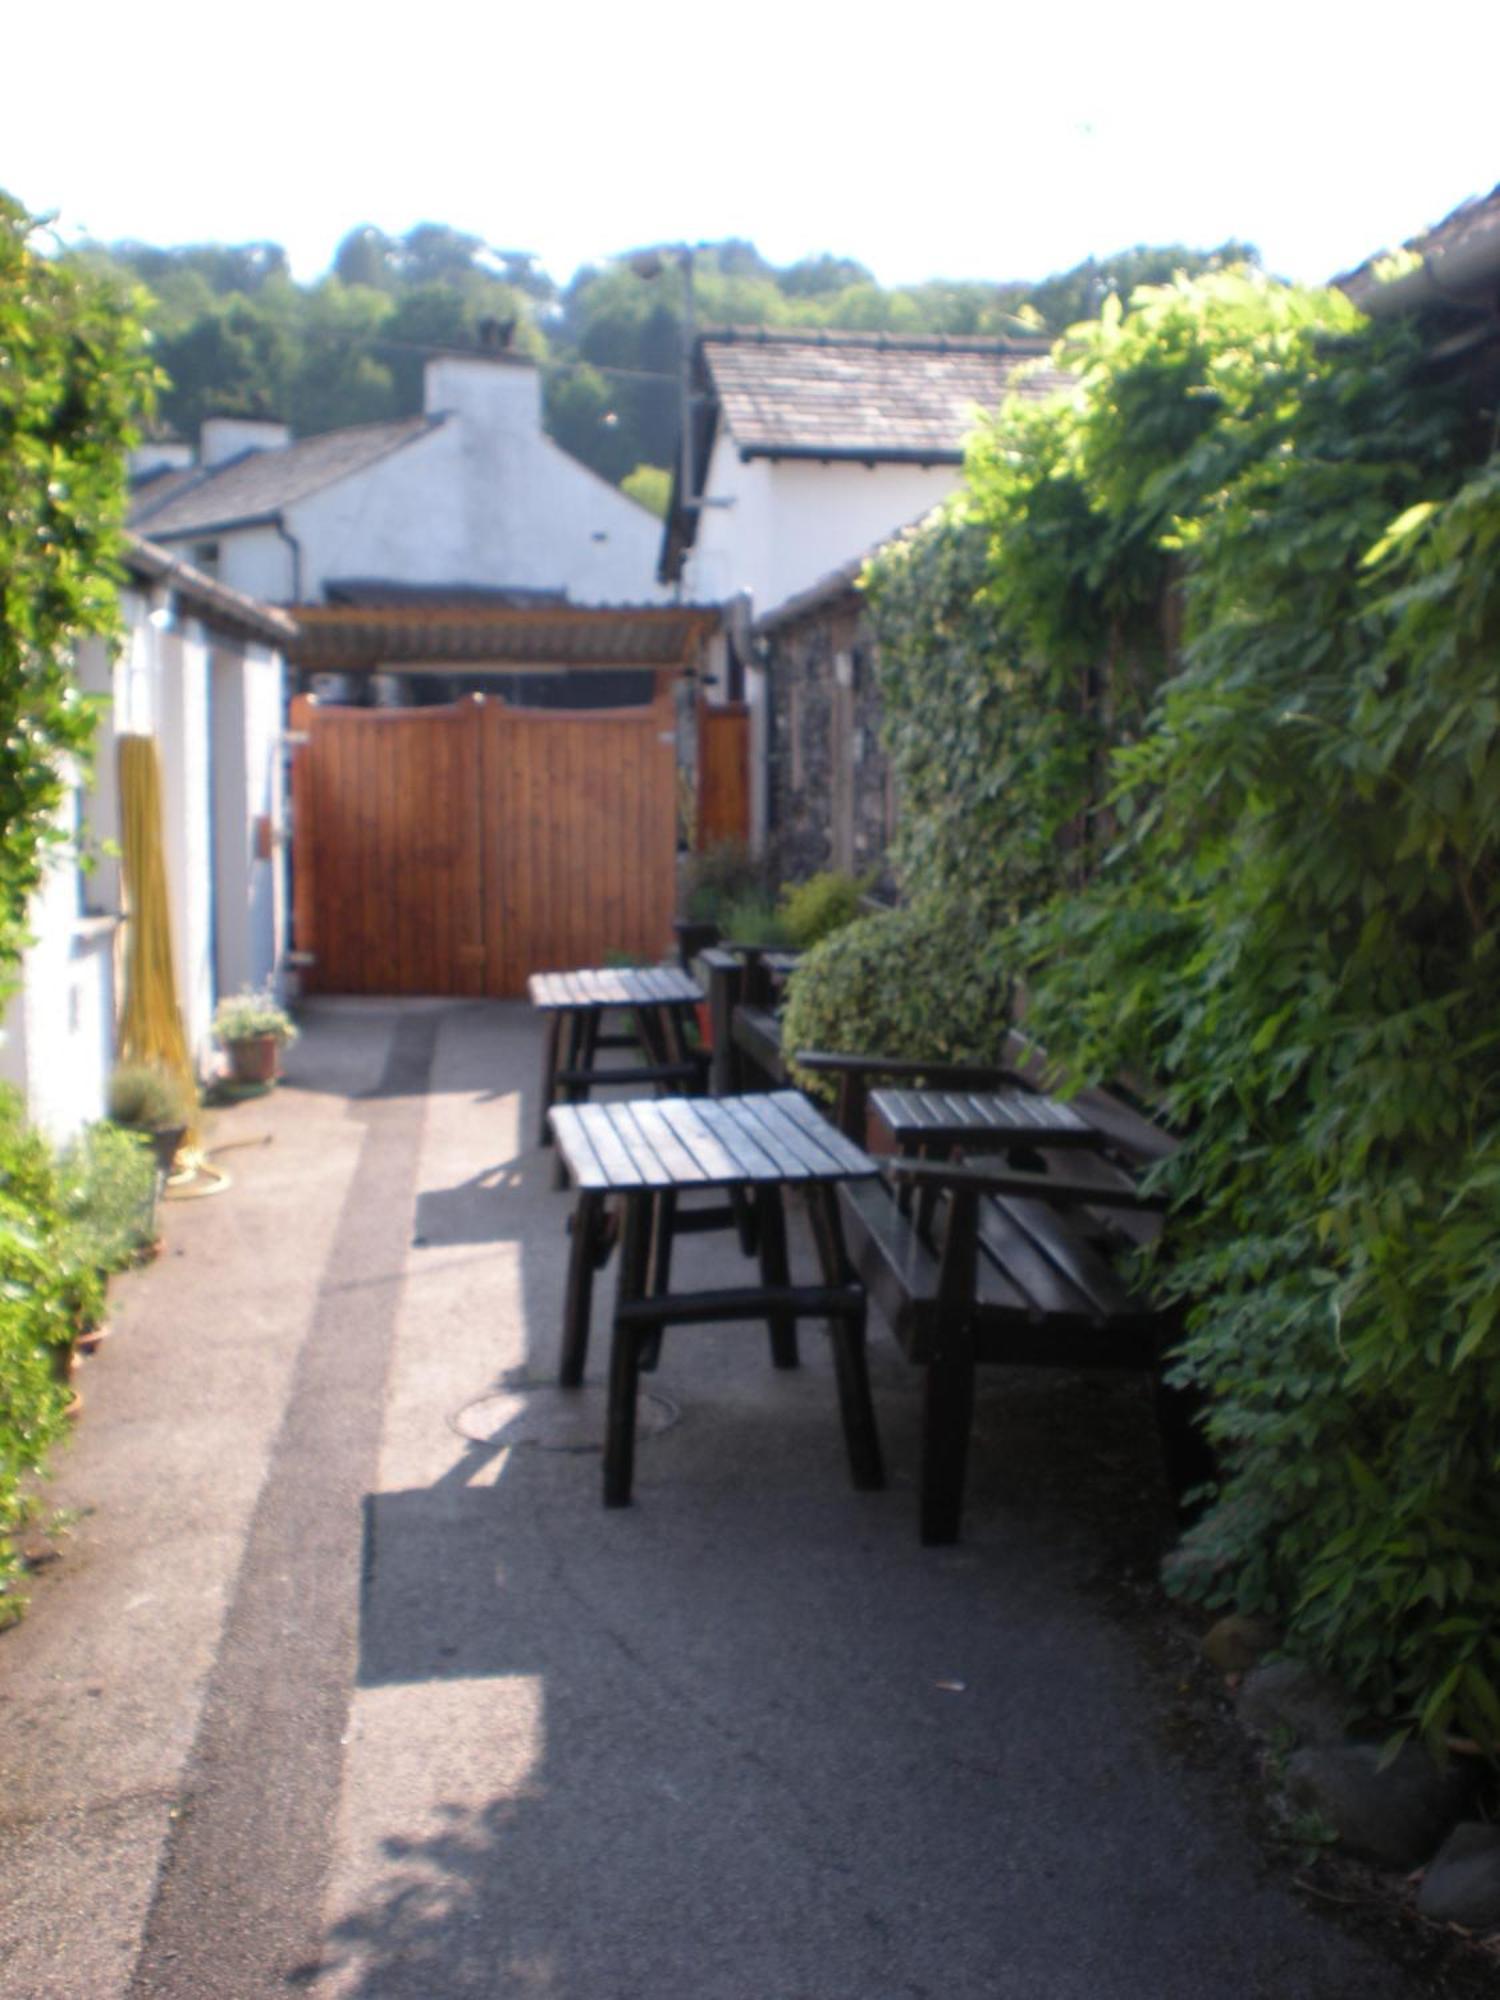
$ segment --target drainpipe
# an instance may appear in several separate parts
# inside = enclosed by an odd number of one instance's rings
[[[273,525],[278,535],[291,550],[293,586],[290,602],[297,603],[302,602],[303,554],[300,540],[286,529],[282,516],[278,513],[273,519]]]

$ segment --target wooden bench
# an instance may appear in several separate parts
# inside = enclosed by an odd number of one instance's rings
[[[961,1159],[900,1158],[886,1163],[886,1185],[868,1183],[840,1190],[852,1264],[910,1362],[925,1369],[920,1475],[922,1540],[933,1545],[954,1542],[960,1532],[977,1366],[998,1364],[1144,1370],[1152,1379],[1170,1481],[1178,1492],[1207,1478],[1212,1466],[1188,1399],[1162,1382],[1162,1358],[1181,1330],[1178,1313],[1132,1291],[1118,1271],[1120,1253],[1150,1241],[1159,1232],[1161,1200],[1138,1187],[1139,1170],[1175,1150],[1171,1138],[1127,1104],[1100,1091],[1071,1101],[1095,1135],[1087,1145],[1069,1125],[1049,1132],[1035,1114],[1006,1121],[974,1097],[963,1066],[928,1065],[801,1053],[798,1063],[838,1075],[843,1086],[839,1123],[861,1119],[871,1086],[882,1079],[951,1081],[949,1091],[872,1093],[874,1109],[890,1111],[899,1138],[916,1136],[942,1151],[960,1144],[993,1156]],[[1017,1041],[1007,1087],[1026,1090],[1031,1053]],[[896,1198],[903,1189],[922,1191],[916,1204]]]

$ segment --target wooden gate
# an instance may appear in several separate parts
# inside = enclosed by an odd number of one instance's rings
[[[670,680],[662,676],[652,708],[614,711],[521,710],[475,696],[445,708],[378,710],[324,707],[303,696],[292,704],[292,726],[301,738],[293,766],[293,873],[296,945],[310,991],[508,997],[523,994],[529,972],[599,965],[611,951],[657,958],[670,947],[675,893],[675,751]]]

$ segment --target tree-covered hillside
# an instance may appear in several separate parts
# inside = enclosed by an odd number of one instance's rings
[[[482,320],[514,322],[514,339],[545,368],[547,428],[561,445],[617,484],[642,467],[667,467],[677,434],[680,331],[688,302],[681,253],[644,250],[579,270],[562,289],[530,259],[491,249],[476,236],[426,222],[395,238],[367,225],[346,234],[325,277],[304,286],[292,278],[284,251],[273,242],[160,248],[134,242],[87,246],[69,253],[72,261],[133,279],[150,293],[148,319],[170,387],[162,399],[163,422],[189,437],[207,412],[278,415],[303,434],[408,414],[420,409],[422,357],[434,347],[473,344]],[[1256,257],[1250,246],[1230,242],[1211,252],[1142,247],[1036,282],[938,281],[886,290],[854,260],[826,254],[777,268],[746,242],[730,239],[692,252],[692,307],[696,324],[791,325],[965,335],[1061,330],[1094,312],[1107,293]],[[666,482],[647,478],[631,483],[638,497],[660,499]]]

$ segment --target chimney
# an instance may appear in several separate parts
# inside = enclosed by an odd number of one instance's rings
[[[283,448],[291,442],[291,426],[275,420],[236,416],[214,416],[205,419],[200,428],[199,458],[204,468],[219,465],[248,451],[274,450]]]
[[[542,428],[540,371],[532,358],[509,345],[505,323],[488,322],[493,330],[477,349],[461,352],[447,351],[430,355],[424,367],[424,413],[430,416],[458,415],[496,434],[539,434]]]

